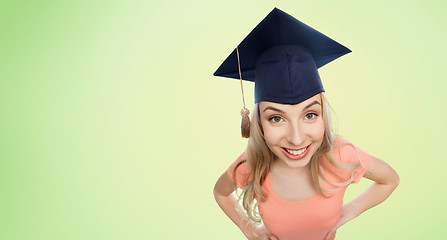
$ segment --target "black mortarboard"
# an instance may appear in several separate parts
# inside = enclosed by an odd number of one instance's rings
[[[240,61],[241,79],[255,82],[255,102],[268,101],[284,104],[297,104],[319,93],[324,91],[317,69],[322,66],[351,51],[345,47],[279,9],[274,8],[249,34],[238,46]],[[239,79],[238,60],[236,48],[213,74],[219,76]]]

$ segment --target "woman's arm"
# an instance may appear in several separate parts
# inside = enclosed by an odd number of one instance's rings
[[[234,183],[230,179],[225,171],[220,177],[216,183],[213,190],[214,196],[216,201],[220,207],[231,220],[240,228],[241,228],[242,217],[238,213],[235,208],[236,204],[236,199],[232,194],[235,188]]]
[[[249,221],[247,217],[241,217],[236,208],[237,206],[242,214],[243,210],[237,202],[237,199],[231,194],[234,190],[235,186],[225,171],[221,176],[216,183],[213,191],[214,195],[216,201],[220,207],[225,213],[241,230],[247,238],[251,240],[258,239],[278,239],[273,235],[264,227],[258,227],[253,224]]]
[[[359,215],[368,209],[374,207],[388,198],[394,190],[399,184],[400,180],[398,174],[388,164],[381,160],[374,157],[372,157],[371,162],[369,168],[365,171],[364,177],[375,182],[362,194],[352,201],[345,205],[351,205],[357,214],[357,216]]]
[[[399,184],[400,180],[398,174],[388,164],[381,160],[374,157],[372,157],[370,165],[363,176],[375,182],[362,194],[350,202],[343,206],[343,214],[338,223],[328,233],[325,239],[329,239],[337,229],[347,222],[355,218],[368,209],[377,205],[387,199]]]

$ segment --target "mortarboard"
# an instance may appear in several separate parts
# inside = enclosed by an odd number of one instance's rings
[[[262,101],[267,101],[284,104],[297,104],[315,95],[324,91],[317,69],[322,66],[352,51],[347,48],[275,7],[245,38],[220,66],[213,75],[255,82],[255,103]],[[248,115],[244,100],[243,114]]]

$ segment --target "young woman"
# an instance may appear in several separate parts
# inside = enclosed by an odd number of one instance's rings
[[[318,73],[317,68],[349,52],[348,49],[307,26],[285,13],[275,8],[246,38],[214,74],[219,76],[234,77],[234,69],[226,66],[234,63],[236,58],[241,79],[255,81],[255,106],[250,124],[248,147],[219,179],[214,187],[214,195],[218,204],[226,214],[241,230],[249,240],[269,239],[292,240],[334,239],[336,230],[368,209],[387,199],[399,183],[399,176],[388,164],[370,155],[343,139],[332,135],[328,105]],[[343,205],[343,196],[348,185],[359,181],[363,177],[373,180],[373,184],[361,195],[350,202]],[[238,201],[231,194],[237,188],[242,188],[243,210],[239,209]],[[243,124],[246,133],[249,124]],[[263,225],[254,224],[262,220]],[[244,109],[243,114],[249,113]]]

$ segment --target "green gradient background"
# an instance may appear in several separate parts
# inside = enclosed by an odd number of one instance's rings
[[[447,4],[443,1],[280,1],[115,1],[4,1],[0,2],[0,192],[0,239],[10,240],[87,239],[244,239],[242,234],[225,215],[214,201],[212,190],[216,180],[245,148],[246,142],[239,134],[241,99],[239,82],[211,76],[213,72],[234,48],[262,18],[276,6],[350,48],[354,52],[322,68],[320,72],[329,100],[336,113],[335,119],[338,133],[393,166],[401,177],[401,185],[387,201],[339,229],[337,239],[431,239],[446,236],[447,195],[444,182],[447,165],[444,152],[447,115],[445,108],[446,99]],[[365,180],[348,190],[346,198],[351,200],[371,183]],[[248,107],[253,108],[253,85],[245,84]]]

